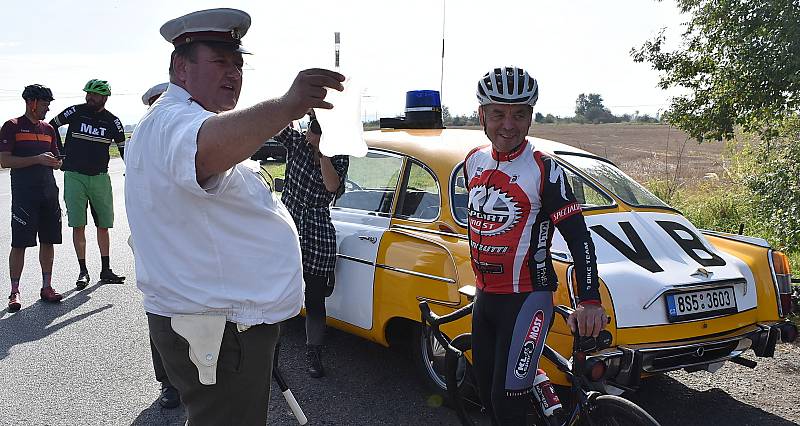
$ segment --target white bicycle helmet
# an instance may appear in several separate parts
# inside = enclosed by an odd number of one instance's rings
[[[496,103],[503,104],[525,104],[533,107],[536,103],[538,99],[538,85],[536,80],[527,73],[524,69],[515,67],[503,67],[493,69],[488,72],[479,80],[477,90],[477,97],[481,105]]]

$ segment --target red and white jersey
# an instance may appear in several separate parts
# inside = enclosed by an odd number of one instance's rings
[[[496,293],[516,293],[543,290],[555,291],[557,280],[549,251],[554,230],[556,225],[567,243],[575,263],[580,301],[599,300],[596,258],[593,244],[581,213],[581,207],[575,198],[567,181],[562,166],[537,149],[527,140],[509,153],[499,153],[490,146],[475,149],[467,155],[464,170],[469,192],[469,235],[472,259],[478,288],[485,292]]]

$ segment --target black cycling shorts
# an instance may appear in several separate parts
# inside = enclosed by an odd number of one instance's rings
[[[12,231],[12,239],[11,246],[15,248],[33,247],[37,245],[37,234],[41,244],[60,244],[62,240],[62,215],[59,200],[59,191],[57,185],[26,187],[12,187],[11,227]]]
[[[539,361],[552,320],[553,312],[552,292],[546,291],[506,294],[493,294],[478,290],[473,308],[472,335],[473,366],[478,385],[480,397],[484,405],[501,424],[515,424],[524,421],[527,407],[531,403],[528,395],[531,390]]]

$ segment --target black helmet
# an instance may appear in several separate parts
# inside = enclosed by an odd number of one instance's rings
[[[36,84],[26,86],[22,94],[22,98],[26,100],[39,100],[50,101],[54,100],[52,92],[50,89],[42,85]]]

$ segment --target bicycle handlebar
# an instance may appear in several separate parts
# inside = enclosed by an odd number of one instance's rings
[[[424,319],[433,326],[438,326],[444,323],[453,322],[472,313],[473,303],[470,303],[459,309],[443,316],[439,316],[432,312],[427,302],[423,301],[418,303]]]
[[[606,330],[601,330],[597,337],[587,336],[579,336],[578,334],[572,333],[575,339],[574,346],[575,351],[586,352],[602,350],[610,346],[612,341],[611,333]],[[575,310],[563,305],[554,305],[554,311],[561,315],[566,322],[569,317]],[[610,323],[610,317],[606,316],[606,324]]]
[[[444,347],[456,353],[460,356],[463,352],[452,346],[438,328],[442,324],[452,322],[471,314],[474,302],[466,305],[448,314],[440,316],[432,312],[427,302],[423,301],[418,304],[422,315],[423,323],[428,323],[431,327],[431,331],[436,340]],[[612,335],[606,330],[602,330],[597,337],[573,335],[575,338],[574,349],[581,352],[585,352],[601,350],[609,347],[612,341]],[[562,316],[565,322],[574,311],[574,310],[567,306],[563,305],[554,305],[554,311]],[[610,323],[610,317],[607,317],[607,323]]]
[[[447,315],[439,316],[432,312],[426,300],[419,303],[419,307],[422,315],[423,324],[426,323],[430,324],[431,332],[438,342],[449,351],[453,352],[460,357],[463,352],[457,348],[453,347],[440,331],[439,326],[444,323],[455,321],[472,313],[473,303],[470,303]]]

